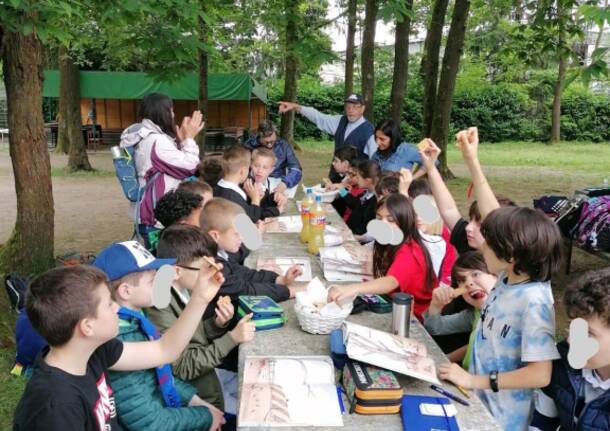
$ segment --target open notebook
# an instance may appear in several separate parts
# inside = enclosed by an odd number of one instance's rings
[[[250,356],[245,359],[243,379],[238,420],[238,426],[243,427],[250,426],[254,427],[343,426],[343,422],[335,384],[334,366],[330,357],[326,356]]]
[[[434,360],[428,356],[426,347],[423,343],[410,339],[349,322],[343,322],[343,335],[348,357],[357,360],[432,383],[441,384],[437,378]]]

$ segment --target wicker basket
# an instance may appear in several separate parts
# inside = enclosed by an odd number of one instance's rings
[[[301,328],[306,332],[314,334],[328,334],[332,331],[341,327],[343,322],[351,312],[353,308],[353,304],[343,305],[341,314],[330,316],[322,316],[319,312],[315,311],[310,307],[304,306],[300,306],[295,303],[295,311]]]

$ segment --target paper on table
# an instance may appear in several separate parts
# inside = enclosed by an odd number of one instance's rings
[[[349,322],[343,322],[343,336],[348,357],[357,360],[384,368],[432,383],[441,384],[437,378],[434,360],[427,356],[427,350],[425,345],[417,341],[370,328]]]
[[[281,183],[281,179],[277,178],[269,177],[270,191],[273,192],[277,186]],[[298,186],[298,185],[293,186],[293,187],[286,190],[286,193],[289,199],[294,199]]]
[[[270,257],[259,257],[257,263],[257,270],[263,269],[275,272],[283,276],[289,268],[294,265],[299,265],[302,270],[302,274],[294,281],[299,282],[308,282],[312,280],[312,272],[311,263],[308,257],[280,257],[276,258]]]
[[[271,218],[267,219],[267,223],[265,227],[265,233],[299,233],[302,228],[302,222],[300,216],[281,216],[279,217]]]
[[[245,359],[242,391],[238,422],[240,426],[292,427],[297,426],[342,426],[343,422],[337,396],[333,362],[328,356],[272,356],[266,357],[250,356]]]

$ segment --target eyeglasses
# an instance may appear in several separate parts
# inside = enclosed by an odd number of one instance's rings
[[[181,268],[195,271],[200,271],[200,268],[193,267],[184,265],[175,265]]]

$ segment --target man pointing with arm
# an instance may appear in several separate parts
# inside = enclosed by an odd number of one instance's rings
[[[335,146],[335,151],[343,146],[352,145],[357,148],[359,157],[364,158],[369,158],[377,151],[377,145],[374,138],[374,126],[367,120],[363,116],[365,108],[362,98],[359,94],[351,94],[345,100],[344,110],[345,115],[330,115],[321,113],[314,108],[302,106],[296,103],[279,101],[279,113],[285,113],[294,110],[302,115],[312,122],[321,130],[334,136]],[[331,165],[329,176],[330,182],[340,182],[341,179]]]

